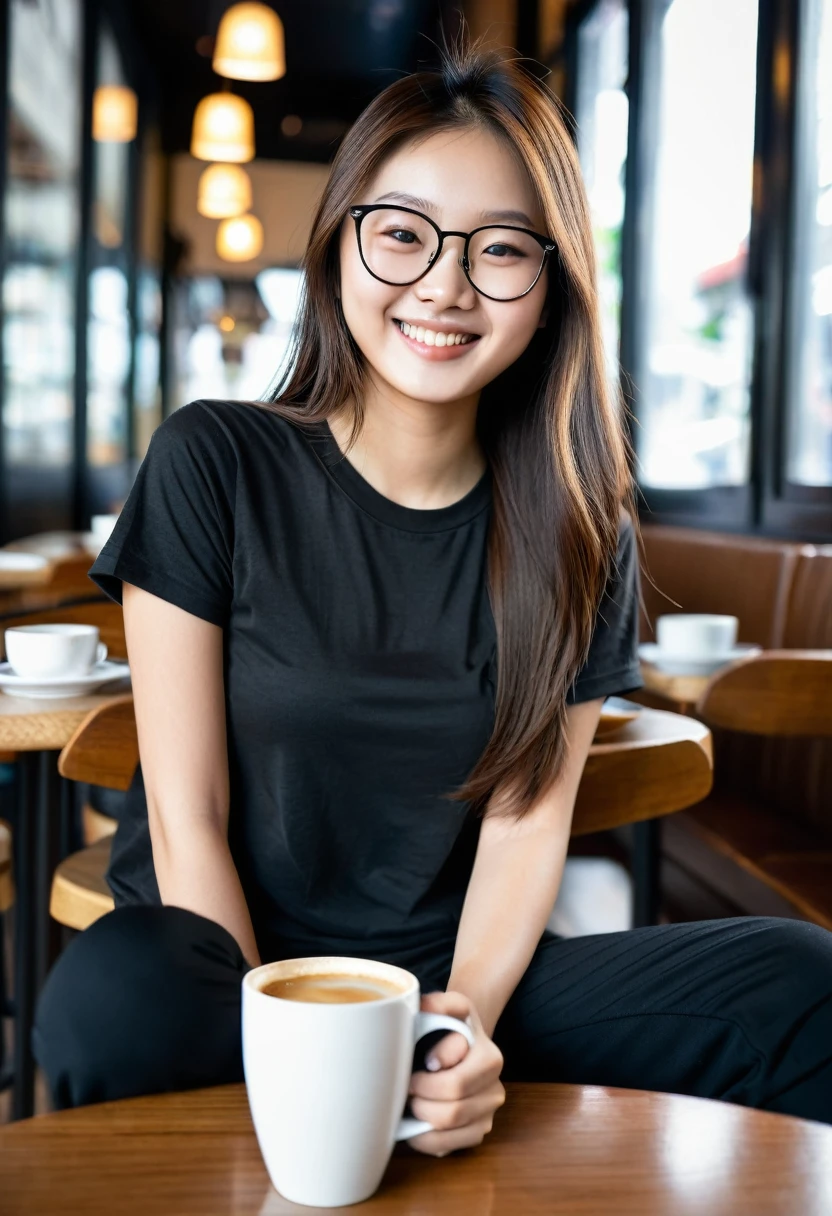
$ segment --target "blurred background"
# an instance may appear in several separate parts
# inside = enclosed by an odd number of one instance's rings
[[[0,7],[0,344],[0,543],[47,530],[87,529],[92,515],[119,509],[153,430],[166,415],[196,396],[258,398],[285,357],[301,283],[298,267],[316,200],[341,137],[370,98],[401,74],[434,61],[441,27],[453,36],[463,13],[470,29],[539,62],[538,72],[568,108],[585,175],[599,252],[599,282],[611,376],[620,364],[631,405],[643,506],[654,521],[819,540],[832,540],[832,0],[286,0],[231,6],[224,0],[2,0]]]

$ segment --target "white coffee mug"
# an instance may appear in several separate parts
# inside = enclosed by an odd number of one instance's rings
[[[103,662],[107,655],[107,647],[99,641],[99,629],[92,624],[48,624],[10,627],[5,632],[5,647],[7,660],[16,675],[33,680],[83,676],[89,673],[95,664]]]
[[[377,1190],[396,1142],[433,1130],[430,1124],[402,1116],[407,1098],[415,1043],[432,1030],[457,1031],[473,1046],[473,1034],[467,1024],[449,1016],[421,1012],[418,978],[402,968],[369,960],[335,957],[290,959],[267,964],[248,972],[243,981],[242,1024],[244,1069],[250,1107],[259,1144],[272,1184],[287,1200],[311,1206],[334,1207],[361,1202]],[[261,987],[277,980],[317,974],[374,979],[393,989],[393,995],[360,1003],[313,1003],[266,995]]]
[[[660,650],[670,656],[697,659],[706,659],[727,654],[736,644],[739,622],[736,616],[712,614],[667,614],[659,617],[656,622],[656,637]]]

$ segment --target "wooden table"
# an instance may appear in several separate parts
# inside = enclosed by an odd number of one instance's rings
[[[655,703],[661,707],[672,707],[681,714],[689,714],[694,710],[699,699],[709,683],[711,676],[701,675],[670,675],[654,665],[641,661],[641,672],[647,694],[651,694],[658,699]]]
[[[509,1083],[506,1107],[498,1112],[494,1131],[480,1148],[442,1159],[428,1158],[404,1146],[397,1148],[378,1193],[366,1203],[338,1209],[313,1209],[290,1204],[271,1188],[255,1138],[243,1085],[140,1098],[42,1116],[0,1129],[0,1205],[5,1216],[92,1216],[166,1214],[178,1216],[274,1216],[318,1210],[367,1212],[380,1216],[718,1216],[820,1216],[832,1207],[832,1127],[703,1099],[590,1086]]]
[[[0,692],[0,750],[17,752],[18,794],[14,841],[15,915],[14,920],[15,1012],[13,1118],[21,1118],[33,1113],[34,1067],[30,1039],[35,1000],[47,972],[58,951],[58,927],[48,915],[50,885],[56,865],[69,850],[70,809],[67,783],[61,781],[57,769],[57,754],[92,709],[130,689],[129,679],[109,685],[107,691],[63,699],[36,699],[13,697]]]

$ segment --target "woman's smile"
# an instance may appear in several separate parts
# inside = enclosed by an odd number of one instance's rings
[[[393,322],[396,329],[412,352],[427,361],[436,362],[459,358],[469,352],[479,340],[480,335],[460,330],[448,330],[444,328],[431,328],[426,325],[411,323],[394,317]]]

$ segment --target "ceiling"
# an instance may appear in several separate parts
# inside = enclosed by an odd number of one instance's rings
[[[267,0],[284,22],[287,70],[282,80],[265,83],[233,82],[232,89],[248,100],[255,110],[257,157],[325,162],[331,159],[344,132],[373,96],[396,78],[434,60],[442,27],[450,36],[455,32],[461,0]],[[221,80],[212,72],[210,56],[217,26],[230,0],[129,0],[130,23],[158,97],[163,146],[169,152],[188,150],[194,106],[203,95],[221,88]],[[281,128],[282,119],[291,115],[303,120],[298,134],[286,134]]]

